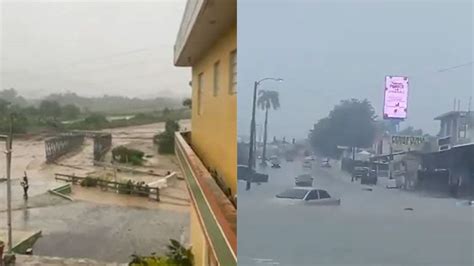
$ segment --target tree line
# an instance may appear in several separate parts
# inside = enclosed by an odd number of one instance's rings
[[[350,148],[368,148],[372,147],[373,142],[378,134],[382,134],[389,133],[394,131],[394,124],[383,120],[379,120],[371,103],[366,99],[361,100],[357,99],[347,99],[341,101],[331,110],[327,116],[319,120],[314,126],[309,135],[310,142],[313,148],[320,153],[326,156],[335,158],[339,156],[341,151],[338,147],[342,146]],[[426,136],[429,140],[431,137],[420,129],[410,126],[396,133],[400,135],[415,136]]]
[[[174,109],[165,106],[161,106],[161,110],[157,110],[160,106],[155,106],[153,111],[148,111],[140,112],[136,109],[130,109],[125,106],[120,106],[120,102],[115,104],[122,109],[121,114],[128,114],[133,116],[128,118],[118,119],[112,121],[107,118],[107,113],[103,112],[93,112],[87,108],[81,108],[78,104],[61,101],[51,99],[55,97],[48,97],[40,101],[30,101],[21,96],[13,89],[9,89],[0,91],[0,132],[9,132],[9,126],[10,114],[14,114],[13,132],[18,133],[34,133],[45,130],[54,130],[58,131],[74,129],[93,130],[125,126],[130,126],[158,122],[164,122],[170,119],[176,120],[189,118],[190,112],[187,108],[183,109]],[[80,97],[76,95],[71,98]]]

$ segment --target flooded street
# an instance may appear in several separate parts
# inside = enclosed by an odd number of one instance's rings
[[[34,247],[35,255],[64,257],[87,258],[112,262],[129,262],[131,255],[135,253],[149,255],[153,252],[160,254],[166,253],[166,246],[170,238],[179,240],[188,235],[188,226],[189,220],[188,213],[154,209],[134,208],[109,205],[103,205],[86,202],[65,202],[59,205],[18,211],[13,212],[13,223],[14,229],[35,229],[42,230],[43,235],[36,243]],[[0,220],[5,221],[6,213],[0,213]]]
[[[336,168],[324,169],[319,167],[318,162],[314,162],[312,172],[315,177],[315,187],[326,189],[333,197],[341,198],[341,206],[307,206],[282,204],[274,197],[277,193],[294,186],[294,177],[304,172],[300,161],[282,163],[282,169],[268,168],[260,171],[269,173],[269,183],[259,185],[253,184],[251,191],[245,191],[245,183],[239,182],[239,233],[239,265],[251,266],[256,265],[407,265],[442,265],[463,266],[474,265],[474,208],[467,206],[457,206],[458,200],[447,198],[435,198],[404,191],[386,189],[382,181],[370,191],[366,191],[358,182],[350,183],[350,177]],[[403,209],[413,207],[412,211]]]

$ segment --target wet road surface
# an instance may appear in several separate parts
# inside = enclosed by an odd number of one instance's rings
[[[150,255],[153,251],[160,255],[164,254],[170,238],[180,240],[188,235],[189,213],[155,209],[153,210],[106,205],[77,201],[46,207],[21,210],[13,212],[13,227],[17,230],[27,230],[35,229],[42,230],[42,236],[36,243],[34,247],[34,255],[86,258],[112,262],[129,262],[129,256],[136,252],[141,255]],[[7,213],[3,212],[0,216],[0,221],[5,221]]]
[[[294,186],[294,177],[305,172],[301,162],[283,162],[281,170],[269,168],[260,171],[270,174],[269,184],[253,185],[251,191],[245,191],[245,183],[239,183],[239,208],[238,213],[239,243],[239,265],[251,266],[256,265],[377,265],[434,265],[469,266],[474,265],[474,207],[456,205],[456,199],[421,196],[412,192],[389,190],[380,185],[375,186],[372,191],[363,190],[366,186],[351,182],[349,177],[337,169],[322,169],[315,163],[311,172],[316,177],[315,186],[326,189],[332,196],[342,198],[341,206],[291,206],[282,204],[275,199],[275,194]],[[403,210],[412,207],[413,211]]]

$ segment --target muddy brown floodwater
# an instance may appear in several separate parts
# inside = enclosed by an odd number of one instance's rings
[[[70,202],[47,194],[47,190],[65,183],[54,179],[54,173],[73,174],[84,176],[90,174],[122,180],[130,180],[150,182],[161,178],[157,176],[122,171],[118,172],[108,168],[93,166],[93,143],[88,139],[82,147],[58,160],[56,164],[45,164],[44,138],[40,137],[26,139],[15,139],[13,146],[12,179],[13,230],[42,230],[43,235],[34,246],[34,253],[38,255],[66,257],[83,257],[112,262],[127,262],[133,253],[147,255],[152,253],[163,254],[170,238],[187,242],[189,219],[189,199],[184,181],[180,180],[177,184],[162,191],[162,202],[158,203],[148,199],[119,195],[112,192],[104,192],[94,189],[86,189],[74,186],[72,196],[76,201]],[[144,151],[146,155],[150,155],[144,165],[136,169],[146,172],[151,171],[156,174],[164,174],[168,171],[180,171],[174,156],[166,156],[158,155],[152,141],[154,135],[164,130],[164,122],[147,125],[103,130],[113,135],[113,146],[124,145]],[[24,170],[28,174],[30,186],[28,202],[24,202],[22,189],[20,183]],[[0,228],[6,228],[6,205],[0,204]],[[6,185],[4,181],[0,185],[0,202],[6,202]],[[4,156],[0,156],[0,178],[4,178],[5,168]],[[190,121],[186,120],[180,122],[183,128],[190,129]],[[105,162],[110,162],[111,157],[110,152],[105,157]]]

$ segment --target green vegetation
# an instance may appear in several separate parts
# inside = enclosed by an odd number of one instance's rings
[[[64,129],[60,121],[68,119],[73,119],[78,118],[80,111],[78,107],[71,105],[62,106],[55,102],[43,101],[37,107],[30,105],[26,105],[23,98],[17,95],[14,90],[8,90],[7,94],[5,91],[0,92],[0,95],[8,95],[8,98],[0,98],[0,132],[7,132],[9,128],[9,124],[10,114],[14,114],[13,133],[33,133],[38,130],[44,129],[48,129],[56,131],[60,131]]]
[[[183,100],[182,104],[183,106],[188,108],[191,109],[192,107],[192,100],[189,98],[187,98]]]
[[[130,180],[124,181],[117,182],[117,190],[119,194],[138,195],[144,197],[148,196],[150,192],[150,187],[144,182],[137,182]],[[83,187],[96,187],[100,185],[101,187],[106,186],[108,180],[95,177],[88,176],[79,183]],[[158,201],[159,199],[159,193],[158,196]]]
[[[133,165],[142,165],[144,160],[145,153],[139,150],[135,149],[128,148],[124,146],[119,146],[112,149],[112,159],[121,163],[130,163]]]
[[[174,146],[175,142],[174,135],[177,130],[178,132],[180,128],[179,123],[173,120],[168,120],[166,123],[165,127],[165,131],[154,136],[154,141],[158,146],[158,152],[161,154],[173,154],[174,152]]]
[[[78,96],[74,93],[60,94],[53,94],[40,101],[29,101],[18,95],[14,89],[0,91],[0,132],[3,133],[7,132],[9,128],[9,113],[15,114],[13,133],[38,133],[42,131],[53,131],[57,132],[69,130],[98,130],[109,128],[123,127],[147,124],[160,122],[164,122],[170,119],[174,120],[187,119],[191,116],[189,108],[175,109],[171,108],[180,106],[179,101],[160,98],[151,100],[131,99],[123,97],[119,97],[105,96],[101,98],[86,98]],[[107,117],[113,114],[117,116],[120,114],[123,118],[119,117],[115,119]],[[163,110],[157,110],[158,107]]]
[[[171,110],[158,112],[146,113],[139,113],[128,119],[122,118],[124,119],[108,120],[105,114],[93,113],[85,117],[85,119],[83,120],[64,125],[64,128],[71,130],[98,130],[108,128],[112,128],[134,126],[147,124],[154,123],[164,122],[170,119],[176,120],[187,119],[191,116],[189,110],[181,109],[176,110]]]
[[[81,186],[86,187],[96,187],[98,183],[98,178],[91,177],[87,177],[81,181],[80,184]]]
[[[260,90],[259,93],[259,97],[257,103],[258,107],[263,110],[265,111],[264,133],[262,158],[262,162],[266,160],[266,155],[267,137],[268,113],[269,109],[277,110],[280,107],[279,96],[278,92],[269,90]]]
[[[117,188],[119,193],[122,194],[137,194],[140,196],[146,197],[150,194],[150,189],[148,185],[143,182],[135,182],[131,180],[129,180],[124,182],[120,182],[120,183]]]
[[[192,266],[194,261],[194,257],[190,249],[185,248],[178,240],[170,239],[170,243],[167,247],[168,251],[165,256],[159,257],[153,255],[144,257],[135,254],[131,256],[133,260],[128,264],[131,266]]]
[[[87,110],[88,112],[101,113],[106,113],[110,115],[120,115],[128,112],[123,110],[132,110],[135,112],[154,112],[159,111],[165,108],[172,109],[181,107],[181,102],[179,99],[160,97],[150,99],[128,98],[128,97],[104,95],[103,97],[84,97],[80,96],[75,93],[59,93],[57,94],[52,94],[46,97],[45,100],[53,101],[57,102],[61,105],[65,105],[72,104],[78,106],[83,110]]]
[[[351,99],[341,101],[329,114],[328,116],[318,121],[314,128],[310,134],[310,139],[313,147],[324,155],[332,157],[336,157],[339,153],[337,146],[358,147],[370,147],[375,136],[376,130],[376,125],[375,121],[376,117],[374,109],[368,100],[363,100]]]

